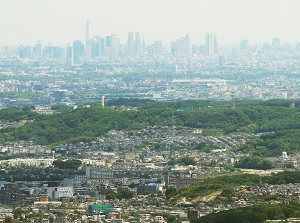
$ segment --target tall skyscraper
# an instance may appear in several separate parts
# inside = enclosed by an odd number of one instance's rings
[[[218,43],[216,34],[214,32],[214,54],[217,55],[218,53]]]
[[[142,49],[142,52],[144,55],[146,48],[145,36],[143,35]]]
[[[102,56],[103,56],[104,48],[103,50],[102,42],[102,38],[99,36],[97,36],[95,37],[96,41],[96,57],[98,57],[98,58]]]
[[[266,52],[270,50],[271,48],[270,44],[268,43],[263,43],[262,50],[264,52]]]
[[[84,47],[83,43],[79,40],[75,40],[73,43],[73,63],[76,64],[80,64],[84,53]]]
[[[91,60],[92,58],[92,45],[91,41],[87,41],[85,45],[85,59],[87,60]]]
[[[127,56],[134,56],[135,54],[135,44],[133,34],[131,31],[130,33],[128,33],[127,48]]]
[[[89,41],[90,37],[89,34],[90,36],[89,31],[89,22],[87,19],[86,24],[86,31],[85,42],[87,43]]]
[[[119,40],[115,35],[105,36],[105,45],[104,54],[106,57],[113,58],[119,57],[119,48],[120,48],[119,44]]]
[[[242,41],[241,39],[240,46],[240,51],[248,51],[248,40],[244,39]]]
[[[32,56],[32,48],[31,46],[27,46],[23,47],[25,46],[20,46],[19,49],[19,57],[22,58],[31,58]]]
[[[275,49],[279,49],[280,47],[280,38],[273,38],[272,43],[272,48]]]
[[[42,45],[40,41],[37,43],[36,43],[33,49],[33,53],[35,58],[41,58],[42,54]]]
[[[171,43],[171,53],[174,55],[180,56],[185,55],[189,55],[191,50],[189,35],[187,33],[185,36],[178,39],[174,42]]]
[[[137,32],[135,38],[135,55],[137,56],[141,56],[142,54],[142,45],[140,33]]]
[[[213,56],[217,54],[218,52],[218,45],[216,35],[215,33],[206,33],[206,42],[205,46],[206,50],[206,56],[212,57]]]
[[[154,43],[152,43],[149,47],[148,45],[148,50],[147,50],[149,55],[156,56],[161,55],[163,50],[162,43],[162,41],[160,40],[156,40],[158,41],[154,41]]]
[[[184,37],[185,50],[185,54],[188,55],[191,53],[191,47],[189,34],[185,34],[187,35]]]
[[[68,64],[70,65],[74,65],[73,51],[73,47],[69,44],[67,46],[66,55],[66,59]]]

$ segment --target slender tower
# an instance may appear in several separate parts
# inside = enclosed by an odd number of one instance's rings
[[[103,107],[104,109],[105,105],[105,96],[101,96],[101,107]]]
[[[291,93],[291,98],[290,107],[293,109],[295,109],[295,96],[293,90]]]

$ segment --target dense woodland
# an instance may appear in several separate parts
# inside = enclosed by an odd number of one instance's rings
[[[271,161],[267,159],[263,159],[259,157],[255,156],[248,156],[241,158],[237,163],[236,161],[234,167],[237,168],[255,169],[265,170],[274,168],[274,167]]]
[[[234,209],[217,213],[213,213],[205,216],[198,219],[192,220],[191,223],[261,223],[267,220],[271,220],[286,219],[294,217],[300,217],[300,205],[297,203],[291,203],[289,204],[263,204]]]
[[[81,107],[77,109],[72,109],[65,106],[53,106],[58,112],[52,115],[43,115],[33,112],[30,106],[8,108],[0,110],[0,121],[3,123],[24,120],[35,120],[26,124],[21,127],[15,128],[10,127],[0,129],[0,142],[3,143],[16,140],[31,140],[43,145],[49,145],[72,142],[85,141],[89,141],[103,135],[112,129],[133,131],[142,129],[147,126],[162,125],[172,125],[172,117],[174,117],[176,126],[182,126],[206,129],[215,129],[219,130],[224,134],[251,133],[272,132],[252,139],[244,145],[236,149],[242,151],[251,151],[254,155],[261,156],[269,156],[280,155],[282,151],[286,151],[290,153],[297,151],[300,146],[300,109],[290,109],[288,100],[273,100],[267,101],[247,100],[235,102],[235,108],[232,107],[232,101],[197,101],[159,102],[147,100],[129,99],[108,100],[106,108],[101,108],[99,103],[90,104],[90,107]],[[119,108],[122,106],[136,107],[138,109],[127,110]]]

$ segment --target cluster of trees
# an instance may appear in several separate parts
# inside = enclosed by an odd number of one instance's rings
[[[57,167],[55,168],[64,169],[69,169],[78,170],[78,169],[82,164],[83,163],[79,160],[75,159],[69,159],[65,161],[58,159],[54,161],[53,162],[53,166]]]
[[[300,143],[300,129],[288,129],[286,130],[281,130],[273,133],[261,135],[260,137],[255,137],[246,142],[246,143],[238,148],[238,151],[249,152],[253,155],[263,157],[280,156],[284,150],[289,154],[298,151]]]
[[[266,159],[261,158],[256,156],[248,156],[241,158],[239,161],[234,163],[235,168],[255,169],[265,170],[274,168],[274,167],[271,161]]]
[[[3,109],[0,110],[0,122],[17,122],[21,120],[34,120],[37,116],[38,118],[39,114],[30,110],[34,108],[31,106],[25,106],[23,107],[14,107]]]
[[[205,142],[201,142],[199,143],[195,146],[195,150],[199,150],[199,151],[208,153],[212,151],[211,150],[215,149],[214,148],[213,144],[207,143]]]
[[[194,158],[189,156],[183,156],[185,157],[181,157],[177,159],[177,163],[180,165],[188,166],[189,165],[195,165],[196,163]]]
[[[169,162],[167,163],[170,165],[174,165],[176,164],[186,166],[191,165],[195,165],[196,163],[194,158],[189,156],[185,156],[181,157],[175,160],[174,158],[171,158]]]
[[[81,175],[85,172],[81,169],[59,169],[51,166],[47,167],[42,165],[37,167],[35,167],[22,165],[20,166],[16,166],[6,167],[4,171],[4,169],[0,170],[0,178],[4,180],[9,182],[12,181],[59,181],[64,179],[65,178],[69,178],[75,175]]]
[[[121,200],[122,199],[129,199],[133,197],[134,193],[132,191],[123,189],[123,190],[118,191],[120,192],[116,192],[113,190],[108,190],[106,193],[106,199],[111,200],[116,198]]]
[[[266,183],[273,184],[287,184],[291,183],[295,184],[296,183],[300,183],[300,172],[296,172],[286,171],[285,172],[277,173],[278,174],[273,174],[270,176],[264,177],[263,179]]]
[[[280,219],[284,220],[288,218],[295,217],[300,217],[300,205],[297,203],[291,203],[289,204],[263,204],[233,209],[227,211],[223,211],[218,213],[213,213],[197,219],[192,220],[191,223],[253,223],[264,222],[267,220],[276,220]]]

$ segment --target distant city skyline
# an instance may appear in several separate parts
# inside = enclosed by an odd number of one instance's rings
[[[247,39],[249,45],[267,42],[272,44],[273,38],[279,37],[282,44],[288,43],[295,44],[300,41],[299,26],[300,28],[300,17],[298,11],[300,4],[299,0],[254,0],[250,1],[246,0],[190,0],[186,1],[180,0],[166,0],[162,1],[156,0],[132,0],[128,1],[116,0],[105,1],[101,0],[74,1],[68,0],[61,1],[57,0],[1,0],[0,5],[0,46],[32,45],[41,40],[45,46],[49,41],[55,45],[65,45],[78,39],[84,42],[86,38],[86,21],[89,21],[89,37],[110,35],[114,34],[120,38],[120,42],[126,43],[129,31],[134,33],[138,32],[145,36],[146,43],[150,44],[157,40],[161,40],[164,46],[189,33],[191,43],[205,44],[205,36],[207,32],[216,33],[220,45],[232,44],[239,45],[242,39]]]

